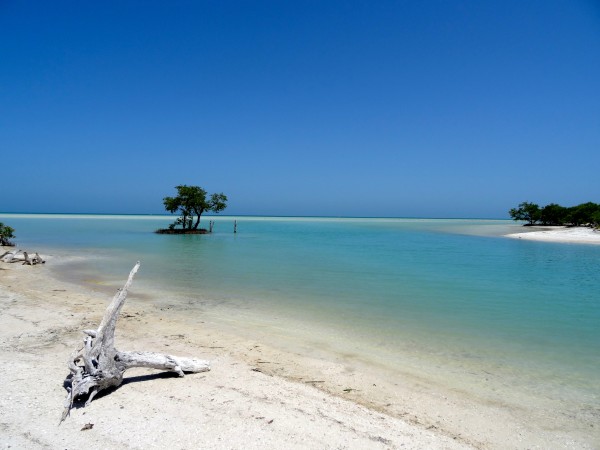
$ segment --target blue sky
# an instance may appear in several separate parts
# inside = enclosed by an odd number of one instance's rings
[[[440,217],[507,217],[507,210],[523,201],[569,205],[600,199],[600,3],[592,1],[292,1],[123,1],[85,2],[0,0],[0,163],[3,175],[0,185],[0,212],[162,213],[162,197],[173,194],[175,184],[198,184],[210,192],[225,192],[230,200],[226,214]]]

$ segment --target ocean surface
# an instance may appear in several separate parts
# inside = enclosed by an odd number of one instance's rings
[[[545,401],[568,414],[597,417],[600,412],[600,246],[536,242],[504,238],[504,234],[524,230],[519,225],[503,220],[220,217],[203,217],[203,227],[215,220],[214,234],[182,236],[154,234],[154,229],[166,227],[174,217],[153,216],[51,215],[0,214],[0,220],[16,229],[18,247],[55,255],[50,269],[73,281],[119,287],[137,260],[143,262],[133,288],[148,295],[149,301],[178,304],[194,314],[220,317],[247,330],[258,329],[299,348],[349,355],[364,361],[413,373],[461,389],[479,389],[486,395],[497,395],[496,401]],[[239,232],[233,234],[234,219]]]

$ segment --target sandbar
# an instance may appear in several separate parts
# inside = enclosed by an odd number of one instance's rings
[[[506,237],[520,239],[539,241],[563,243],[586,244],[593,244],[600,245],[600,231],[589,227],[572,227],[555,226],[551,227],[531,227],[526,231],[518,233],[507,234]]]

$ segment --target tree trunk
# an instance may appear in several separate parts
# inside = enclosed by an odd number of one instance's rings
[[[197,229],[200,223],[201,215],[203,212],[203,210],[198,211],[197,209],[195,212],[197,215],[196,221],[193,227],[194,230],[198,230]]]
[[[127,292],[141,263],[137,262],[123,288],[119,290],[106,310],[102,321],[97,330],[83,330],[86,335],[83,348],[75,352],[69,360],[68,365],[70,373],[66,380],[68,393],[65,402],[61,422],[65,420],[73,406],[73,402],[77,397],[90,393],[85,406],[89,404],[97,393],[107,388],[119,386],[123,380],[123,375],[126,370],[133,367],[143,367],[174,371],[180,376],[184,376],[184,372],[202,372],[210,370],[210,365],[208,361],[189,358],[184,358],[148,352],[121,352],[114,348],[114,334],[119,313],[126,299]]]

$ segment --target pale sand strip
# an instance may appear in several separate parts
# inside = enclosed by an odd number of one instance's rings
[[[89,407],[73,410],[71,416],[57,428],[65,394],[61,384],[67,372],[66,360],[82,338],[81,330],[96,327],[110,298],[105,293],[59,281],[49,276],[49,265],[32,267],[0,263],[0,443],[13,448],[86,448],[90,449],[155,448],[247,448],[251,449],[300,448],[330,449],[397,448],[435,449],[482,448],[594,448],[595,436],[549,425],[541,427],[530,417],[515,417],[515,410],[502,403],[470,398],[462,393],[407,377],[386,379],[368,368],[281,352],[263,341],[252,341],[223,329],[222,325],[194,317],[179,308],[162,307],[136,295],[132,290],[117,328],[117,346],[131,350],[149,350],[212,360],[212,371],[201,374],[189,375],[182,379],[162,376],[151,370],[139,369],[125,374],[130,381],[108,395],[97,397]],[[91,430],[81,431],[88,422],[94,425]],[[356,391],[344,392],[345,387],[353,387]]]
[[[530,231],[505,235],[506,237],[530,240],[552,242],[568,243],[591,244],[595,244],[600,245],[600,231],[587,227],[543,227],[542,229],[532,227]]]

